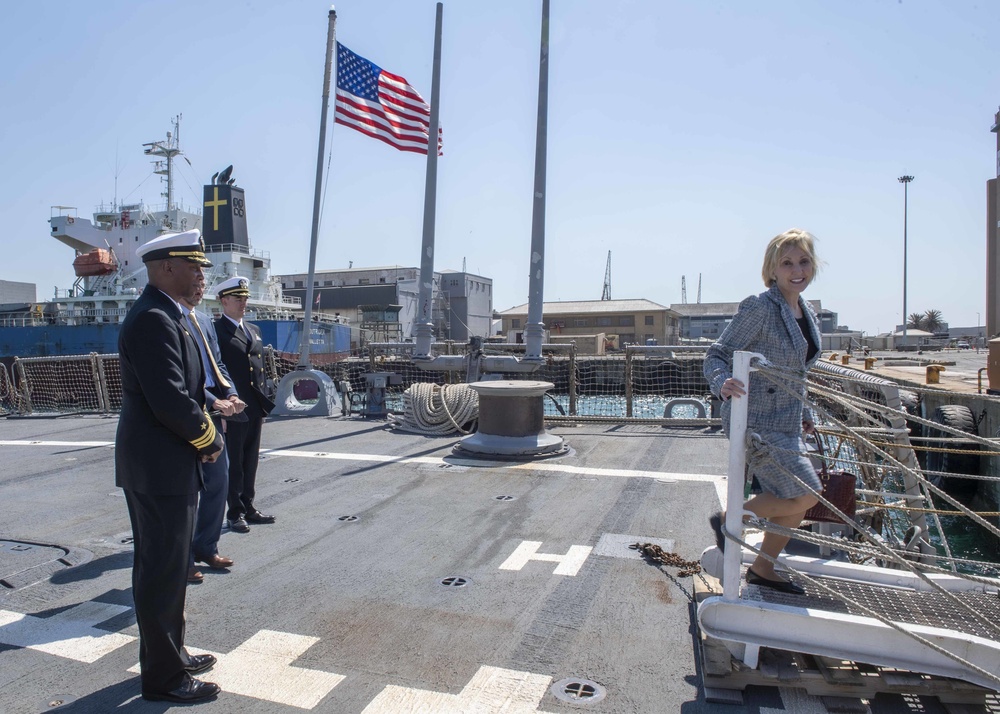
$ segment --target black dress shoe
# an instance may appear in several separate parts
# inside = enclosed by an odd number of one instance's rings
[[[721,512],[717,512],[711,516],[709,520],[711,528],[713,529],[715,536],[717,548],[724,553],[725,549],[726,539],[723,527],[723,517]]]
[[[263,514],[259,511],[254,510],[246,514],[245,519],[247,522],[255,524],[271,524],[275,523],[275,516]]]
[[[242,517],[235,520],[229,520],[228,523],[231,531],[242,533],[248,533],[250,530],[247,521]]]
[[[749,584],[767,587],[788,594],[802,595],[806,592],[800,585],[786,580],[773,580],[759,576],[755,572],[748,568],[746,575],[746,580]]]
[[[214,697],[220,693],[220,687],[214,683],[206,682],[187,676],[184,682],[176,689],[165,692],[142,692],[143,699],[157,701],[168,701],[182,703],[190,703]]]
[[[196,674],[204,671],[212,667],[216,664],[217,660],[215,656],[210,654],[203,654],[199,655],[189,655],[189,662],[185,669],[189,674]]]

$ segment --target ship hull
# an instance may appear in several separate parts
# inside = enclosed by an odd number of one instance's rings
[[[0,327],[0,357],[56,357],[95,353],[102,354],[117,353],[121,325],[117,323],[73,325],[12,326]],[[299,353],[302,321],[280,320],[262,320],[254,322],[261,330],[263,342],[281,353]],[[347,355],[351,350],[350,327],[343,324],[324,324],[322,328],[314,328],[310,337],[311,355]]]

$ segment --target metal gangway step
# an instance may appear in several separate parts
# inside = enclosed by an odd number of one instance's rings
[[[729,536],[724,554],[715,545],[702,553],[703,570],[722,581],[723,593],[700,602],[697,615],[700,628],[708,636],[725,642],[735,658],[756,669],[761,646],[964,680],[1000,692],[1000,580],[945,572],[939,567],[909,567],[902,558],[895,559],[896,568],[825,557],[783,554],[777,561],[806,592],[801,596],[745,583],[746,567],[756,559],[759,543],[744,533],[743,510],[747,398],[733,401],[729,431],[730,449],[725,530]],[[752,360],[763,360],[762,356],[744,352],[735,353],[733,376],[749,385]],[[914,553],[912,559],[930,563],[928,554]]]
[[[738,597],[713,596],[706,599],[698,607],[698,622],[705,635],[735,644],[733,655],[752,668],[756,667],[760,646],[956,678],[997,691],[996,673],[1000,673],[1000,647],[993,628],[986,627],[963,606],[956,607],[953,597],[988,621],[1000,624],[1000,592],[954,576],[933,574],[927,577],[949,592],[947,596],[927,586],[924,581],[906,571],[803,556],[788,556],[781,561],[806,577],[793,577],[807,592],[800,596],[742,582],[746,567],[741,567]],[[723,575],[723,555],[713,546],[701,557],[706,573]],[[741,565],[750,565],[756,554],[744,549]],[[895,628],[872,616],[872,612],[895,624]],[[928,646],[913,636],[931,642],[937,649]],[[985,677],[978,669],[993,675]]]

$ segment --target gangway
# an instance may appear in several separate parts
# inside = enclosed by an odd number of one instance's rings
[[[699,625],[706,635],[724,641],[735,658],[756,669],[761,646],[964,680],[1000,692],[1000,580],[950,573],[930,563],[927,554],[908,553],[909,561],[899,556],[896,565],[910,563],[905,567],[887,567],[800,555],[783,555],[778,562],[806,592],[802,595],[789,594],[743,582],[746,567],[756,558],[759,544],[753,536],[745,535],[742,510],[747,422],[747,398],[733,400],[730,427],[730,453],[727,494],[726,528],[728,540],[724,554],[714,545],[702,554],[702,568],[722,581],[723,593],[701,601],[697,613]],[[767,366],[762,355],[738,351],[734,356],[734,377],[749,385],[753,364]],[[857,545],[858,549],[883,548],[891,562],[896,554],[872,538]],[[806,532],[797,532],[795,537],[812,538]],[[816,543],[823,543],[824,536],[811,536]],[[848,541],[840,541],[841,547],[852,548]],[[828,545],[839,542],[825,536]]]

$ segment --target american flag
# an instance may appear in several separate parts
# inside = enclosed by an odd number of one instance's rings
[[[385,142],[400,150],[426,154],[429,134],[430,107],[404,77],[387,72],[368,60],[356,54],[338,42],[337,47],[338,59],[335,113],[335,121]],[[441,153],[440,130],[437,153]]]

